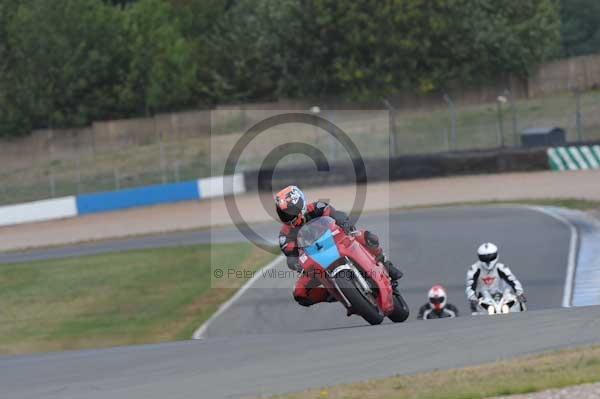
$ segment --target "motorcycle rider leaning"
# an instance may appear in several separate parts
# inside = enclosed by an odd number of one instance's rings
[[[467,297],[470,302],[471,311],[476,313],[481,292],[485,290],[490,291],[502,291],[500,283],[504,282],[510,286],[521,303],[527,302],[522,285],[509,268],[503,264],[498,262],[498,247],[492,243],[484,243],[479,247],[477,252],[479,261],[472,265],[467,273],[466,280],[466,293]]]
[[[453,318],[458,317],[459,314],[458,309],[454,305],[447,302],[447,294],[444,288],[440,285],[436,283],[428,292],[428,302],[421,307],[418,314],[417,319],[422,320],[445,318]]]
[[[294,271],[303,272],[298,260],[299,252],[296,240],[298,232],[305,223],[313,219],[324,216],[328,216],[334,219],[337,225],[341,227],[346,234],[352,233],[359,243],[365,247],[375,258],[376,262],[381,262],[387,270],[391,280],[393,291],[397,293],[397,280],[402,277],[402,272],[386,259],[377,236],[371,232],[364,230],[357,231],[345,213],[334,209],[331,205],[321,201],[306,203],[304,194],[297,186],[288,186],[277,193],[275,197],[276,209],[279,218],[283,224],[279,236],[279,246],[286,257],[288,267]],[[321,287],[318,279],[303,273],[296,282],[293,294],[295,300],[302,306],[310,306],[317,303],[334,301],[325,288]]]

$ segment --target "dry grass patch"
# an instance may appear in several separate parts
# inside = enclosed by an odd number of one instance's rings
[[[473,399],[535,392],[551,389],[600,381],[600,346],[565,350],[539,355],[501,361],[474,367],[426,373],[409,376],[400,376],[326,388],[314,389],[298,393],[272,397],[282,399],[335,399],[340,398],[355,399]]]

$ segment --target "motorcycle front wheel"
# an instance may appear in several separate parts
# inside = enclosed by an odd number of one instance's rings
[[[389,319],[395,323],[403,322],[407,320],[410,314],[410,311],[408,306],[401,294],[393,295],[394,305],[394,310],[388,316]]]
[[[371,302],[357,282],[355,277],[350,273],[342,273],[335,277],[335,279],[338,286],[346,298],[351,304],[353,312],[363,317],[369,324],[374,325],[382,323],[384,316],[378,307]]]

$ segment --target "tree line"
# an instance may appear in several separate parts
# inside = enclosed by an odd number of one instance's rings
[[[404,89],[422,92],[441,90],[453,84],[476,84],[505,75],[527,76],[538,64],[551,57],[589,51],[598,47],[598,35],[591,33],[580,39],[575,22],[570,25],[560,21],[567,14],[572,20],[593,18],[576,7],[561,7],[557,0],[230,0],[0,0],[0,136],[24,135],[36,128],[84,126],[92,121],[148,115],[155,113],[210,106],[217,103],[304,97],[335,96],[351,100],[369,100]],[[582,7],[597,0],[563,0],[569,4],[579,2]],[[561,38],[570,41],[567,49]],[[580,47],[583,39],[591,42]]]

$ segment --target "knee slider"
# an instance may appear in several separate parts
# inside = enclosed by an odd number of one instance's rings
[[[294,298],[298,304],[299,304],[302,306],[308,307],[312,305],[312,302],[306,297],[302,297],[294,296]]]

